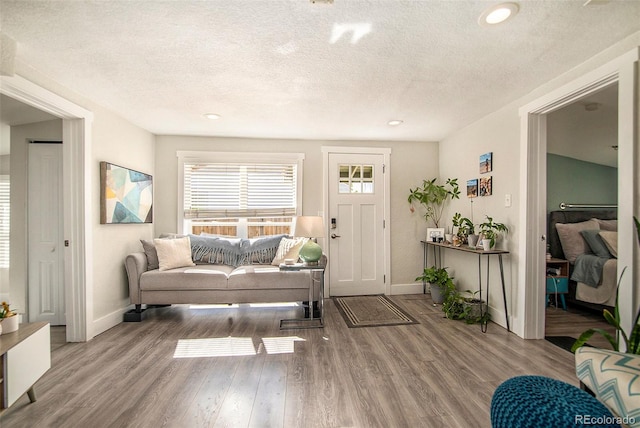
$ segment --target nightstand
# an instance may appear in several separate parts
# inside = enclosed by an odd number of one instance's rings
[[[550,295],[555,294],[559,297],[563,308],[566,312],[566,307],[565,294],[568,294],[569,270],[569,263],[567,260],[551,258],[546,260],[546,295],[547,307],[550,303]]]

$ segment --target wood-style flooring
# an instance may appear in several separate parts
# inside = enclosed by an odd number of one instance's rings
[[[551,306],[546,308],[545,336],[568,336],[576,339],[586,330],[592,328],[599,328],[605,330],[615,337],[615,328],[608,324],[601,313],[582,310],[568,306],[567,311]],[[612,349],[608,341],[601,334],[595,334],[587,343],[593,346],[599,347],[607,349]]]
[[[193,309],[188,306],[176,306],[151,310],[147,319],[140,323],[122,323],[86,343],[67,343],[52,351],[52,369],[35,385],[38,401],[30,405],[26,395],[0,416],[0,427],[428,427],[490,427],[490,399],[497,385],[514,376],[530,374],[547,376],[577,385],[572,354],[544,340],[524,340],[491,323],[486,334],[481,333],[479,326],[443,318],[440,307],[433,307],[429,295],[404,295],[390,297],[418,320],[420,324],[388,327],[348,328],[330,299],[325,302],[325,329],[279,330],[279,320],[301,315],[302,309],[289,307],[232,307]]]

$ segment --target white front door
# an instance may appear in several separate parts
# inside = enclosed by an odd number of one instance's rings
[[[384,294],[386,290],[385,279],[385,201],[384,154],[329,153],[328,162],[328,203],[329,213],[328,217],[329,235],[329,293],[333,296]]]
[[[29,322],[44,321],[56,325],[65,325],[64,289],[63,284],[64,271],[62,197],[62,143],[33,143],[29,145],[28,164],[28,288]]]

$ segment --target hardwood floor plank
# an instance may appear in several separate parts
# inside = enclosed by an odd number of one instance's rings
[[[52,367],[36,385],[38,402],[30,404],[26,396],[0,415],[0,426],[172,427],[398,427],[488,427],[490,403],[495,388],[510,377],[527,374],[547,376],[578,386],[572,354],[544,340],[523,340],[494,324],[483,334],[478,326],[445,319],[440,307],[433,307],[425,294],[390,297],[419,321],[417,325],[349,329],[329,298],[325,302],[325,329],[279,329],[279,320],[303,316],[301,307],[252,307],[248,305],[211,307],[181,305],[150,309],[145,322],[120,324],[86,343],[59,344],[52,350]],[[189,358],[176,352],[181,342],[180,352],[192,352]],[[567,323],[559,319],[558,324],[567,329]]]

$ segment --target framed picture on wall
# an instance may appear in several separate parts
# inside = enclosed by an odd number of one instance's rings
[[[478,196],[478,179],[470,179],[472,180],[467,180],[467,197],[470,198],[474,198]]]
[[[485,177],[487,178],[482,178],[480,179],[479,190],[479,195],[482,196],[488,196],[492,195],[492,177]]]
[[[492,152],[489,152],[484,154],[480,156],[479,163],[479,172],[482,174],[487,173],[492,171]]]
[[[100,224],[152,223],[153,205],[153,180],[151,175],[140,172],[106,162],[100,162]]]

